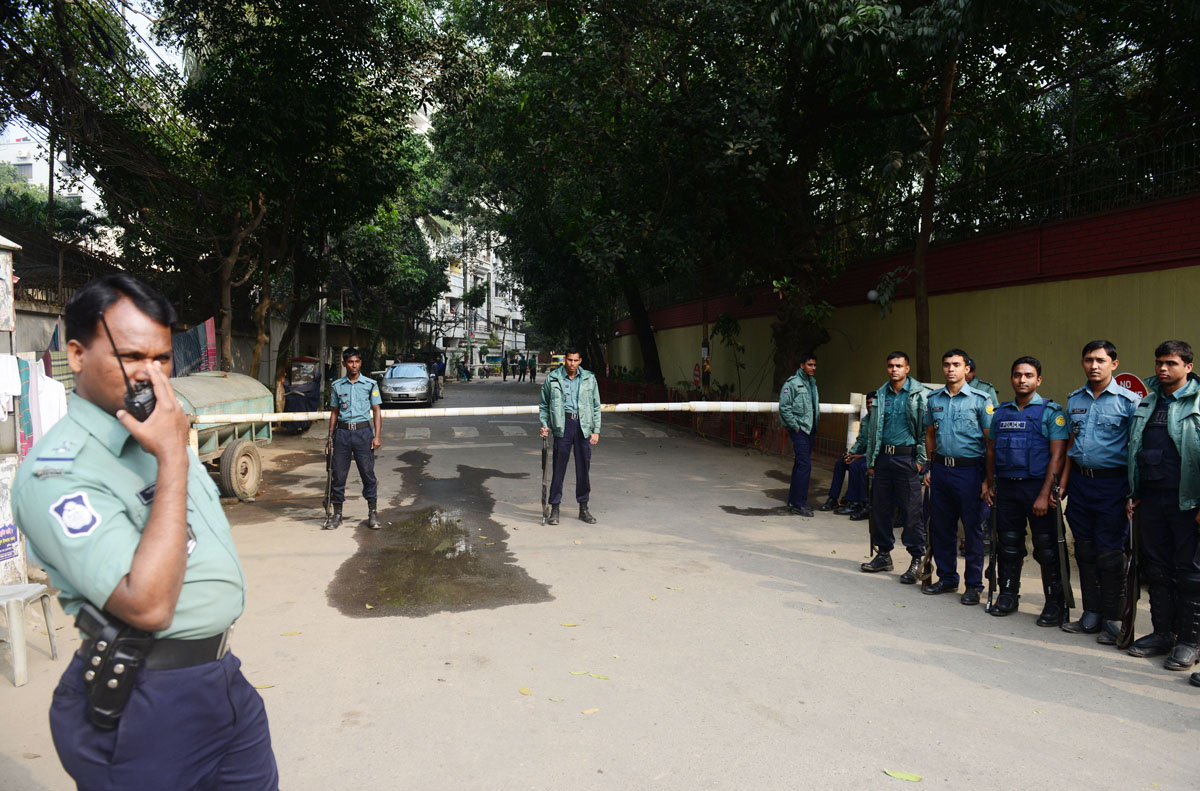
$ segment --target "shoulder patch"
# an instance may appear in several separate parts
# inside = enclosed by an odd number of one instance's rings
[[[994,413],[995,409],[990,401],[986,404],[985,409],[986,413],[990,415]]]
[[[379,392],[378,388],[373,387],[372,390],[371,395],[374,396],[379,396]]]
[[[1065,415],[1059,413],[1055,418],[1054,422],[1056,426],[1063,427],[1066,425],[1066,420]]]
[[[86,492],[79,491],[59,498],[49,509],[50,514],[58,521],[65,535],[72,538],[86,536],[95,530],[102,522],[102,517],[91,505]]]

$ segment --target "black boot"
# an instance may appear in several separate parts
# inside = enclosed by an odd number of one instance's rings
[[[838,506],[836,499],[832,497],[828,497],[825,503],[820,506],[819,510],[825,512],[833,510]]]
[[[332,512],[325,521],[322,527],[323,530],[334,530],[341,526],[343,519],[342,511],[343,503],[337,503],[332,506]]]
[[[921,558],[917,557],[912,557],[909,567],[899,578],[900,583],[905,584],[915,584],[918,580]]]
[[[1097,637],[1097,642],[1103,645],[1115,645],[1120,633],[1122,612],[1124,607],[1126,580],[1126,557],[1123,551],[1113,550],[1099,554],[1096,567],[1101,593],[1101,611],[1103,626]]]
[[[1023,562],[1023,556],[1008,546],[1000,547],[997,572],[999,593],[990,610],[990,614],[1001,617],[1012,613],[1017,610],[1019,602],[1020,575]],[[1022,545],[1021,551],[1025,550]]]
[[[585,502],[579,504],[579,519],[588,524],[593,524],[597,523],[597,519],[591,514],[588,508],[588,504]]]
[[[850,515],[859,510],[859,504],[852,502],[847,502],[847,503],[834,509],[834,514],[846,516]],[[820,510],[826,510],[823,506]]]
[[[380,529],[381,527],[377,512],[377,500],[368,500],[368,527],[371,529]]]
[[[548,520],[548,524],[553,525],[558,525],[560,521],[560,508],[559,504],[552,504],[549,518]]]
[[[1200,659],[1200,586],[1200,573],[1179,574],[1177,583],[1178,591],[1179,629],[1175,646],[1164,663],[1164,667],[1170,670],[1190,670]]]
[[[871,573],[886,571],[890,571],[894,568],[889,552],[879,551],[872,560],[860,565],[861,571]]]
[[[1065,606],[1063,584],[1056,535],[1048,532],[1034,532],[1033,537],[1034,550],[1033,555],[1040,568],[1045,604],[1036,621],[1036,625],[1044,627],[1061,626],[1066,619],[1067,613]]]
[[[866,521],[870,519],[870,504],[864,503],[859,505],[849,516],[850,521]]]
[[[1100,631],[1102,618],[1100,613],[1101,603],[1100,587],[1097,572],[1094,545],[1091,541],[1076,540],[1075,545],[1076,560],[1078,564],[1083,613],[1077,621],[1065,623],[1061,626],[1062,630],[1071,633],[1080,633],[1093,634]]]
[[[1174,586],[1169,570],[1159,565],[1145,564],[1144,569],[1145,579],[1147,584],[1153,632],[1133,642],[1128,651],[1130,655],[1138,657],[1151,657],[1166,654],[1171,651],[1175,644],[1174,633],[1177,612]]]

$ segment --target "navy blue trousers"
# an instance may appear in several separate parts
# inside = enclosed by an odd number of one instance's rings
[[[957,565],[958,525],[960,518],[964,529],[965,545],[965,571],[963,577],[967,588],[981,588],[984,559],[982,520],[984,503],[980,498],[982,478],[984,467],[980,464],[968,467],[949,467],[934,461],[931,465],[930,516],[931,542],[939,580],[957,584],[959,580]]]
[[[901,537],[903,544],[912,557],[919,558],[925,553],[925,523],[922,511],[921,483],[915,459],[911,456],[895,456],[880,453],[876,458],[871,508],[876,531],[875,539],[878,549],[889,554],[895,546],[893,516],[898,507],[902,513],[904,521]]]
[[[340,427],[336,428],[334,436],[332,488],[331,503],[340,504],[345,501],[345,490],[351,457],[355,461],[363,486],[363,497],[368,500],[377,500],[377,482],[374,472],[375,455],[370,445],[375,435],[370,425],[351,430]]]
[[[1128,483],[1125,477],[1103,478],[1090,478],[1073,469],[1068,484],[1066,515],[1074,540],[1092,541],[1097,555],[1110,551],[1124,550],[1128,533],[1128,524],[1125,508],[1128,490]]]
[[[841,458],[835,462],[832,481],[829,493],[829,498],[835,501],[839,499],[845,478],[849,475],[849,481],[846,491],[846,500],[850,502],[866,502],[867,498],[866,485],[866,457],[857,459],[848,465]]]
[[[588,503],[590,495],[590,485],[589,472],[591,453],[590,437],[582,432],[579,420],[566,419],[564,437],[554,437],[553,452],[553,472],[548,501],[552,505],[561,504],[567,462],[573,451],[574,455],[576,479],[576,499],[578,503]]]
[[[1179,509],[1179,489],[1144,489],[1139,507],[1139,533],[1141,550],[1145,563],[1157,566],[1164,570],[1173,581],[1178,574],[1189,574],[1200,573],[1200,525],[1196,524],[1197,509],[1183,511]]]
[[[1033,506],[1040,493],[1043,483],[1043,479],[1014,479],[998,478],[996,485],[997,533],[1011,532],[1026,535],[1026,525],[1033,534],[1044,534],[1052,536],[1057,542],[1057,528],[1053,505],[1044,516],[1036,516],[1033,512]],[[1022,538],[1021,548],[1024,555],[1024,542]]]
[[[116,729],[106,730],[95,727],[88,718],[88,701],[83,679],[84,659],[75,655],[55,690],[50,711],[51,732],[60,761],[82,791],[276,791],[279,782],[263,700],[240,672],[240,661],[230,653],[221,660],[174,670],[140,670],[138,680]]]
[[[807,506],[808,492],[811,479],[811,461],[812,439],[811,435],[797,430],[788,430],[794,453],[794,460],[788,496],[787,505],[798,508]]]

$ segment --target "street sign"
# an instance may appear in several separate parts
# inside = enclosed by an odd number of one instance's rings
[[[701,369],[699,363],[694,365],[693,378],[693,383],[696,387],[700,384],[701,378]]]
[[[1116,383],[1144,398],[1148,394],[1148,390],[1146,386],[1140,378],[1130,373],[1122,373],[1115,376]]]

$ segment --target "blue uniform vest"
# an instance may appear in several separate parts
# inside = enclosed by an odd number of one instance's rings
[[[1013,403],[1005,403],[994,414],[993,429],[995,436],[995,467],[997,478],[1044,478],[1050,460],[1049,439],[1042,434],[1042,425],[1045,409],[1054,402],[1044,401],[1040,404],[1031,404],[1019,412]]]

